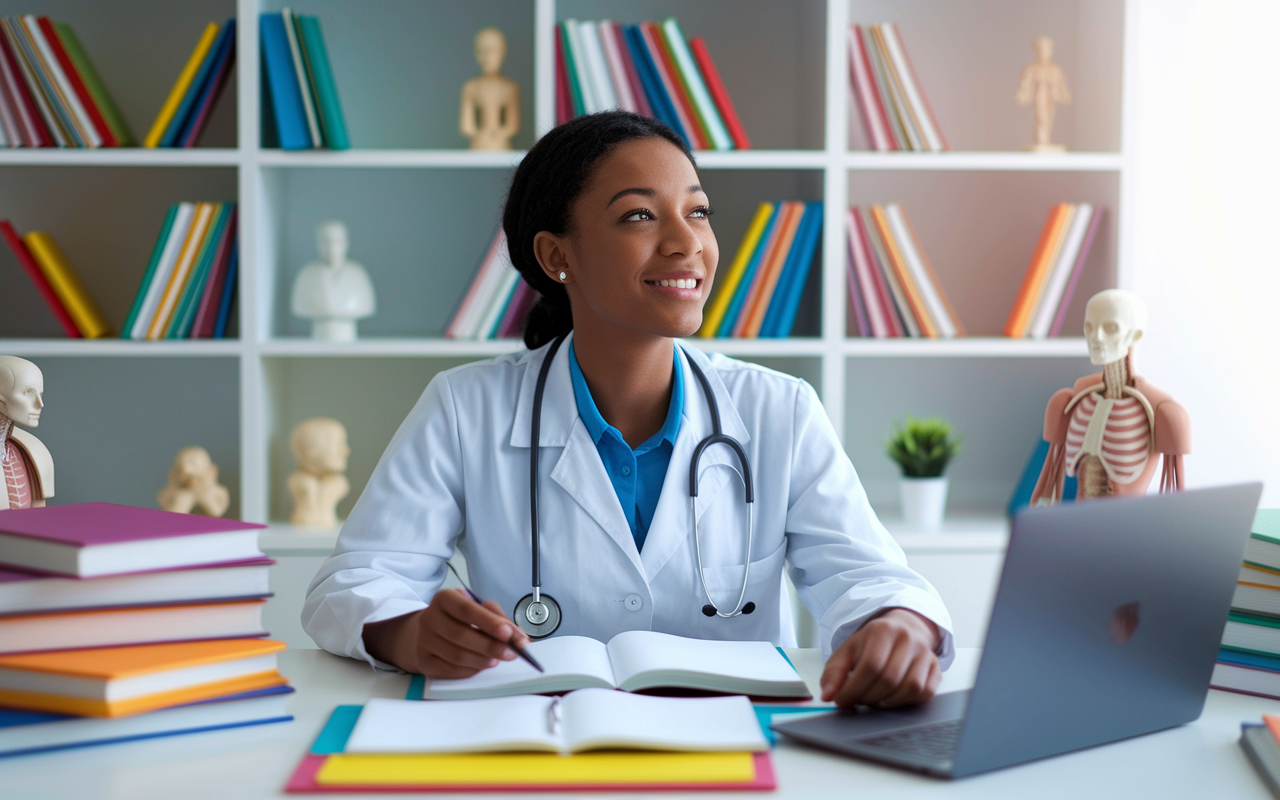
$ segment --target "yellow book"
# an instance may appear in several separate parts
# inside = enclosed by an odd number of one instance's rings
[[[188,60],[143,142],[143,146],[149,148],[157,147],[201,64],[218,34],[219,27],[211,21],[206,27],[195,49]]]
[[[197,203],[195,215],[167,286],[162,295],[154,317],[148,330],[147,338],[153,340],[161,338],[176,307],[177,301],[185,286],[214,210],[217,203]]]
[[[416,785],[509,785],[513,787],[618,784],[646,784],[660,776],[665,783],[745,783],[755,778],[754,754],[747,752],[613,752],[583,753],[568,756],[546,753],[418,754],[335,754],[328,757],[314,778],[317,784],[330,786],[355,785],[411,786]]]
[[[774,212],[775,204],[763,201],[759,206],[741,242],[740,246],[710,307],[704,317],[704,322],[697,335],[707,338],[714,337],[721,324],[744,273]]]
[[[923,336],[930,338],[939,338],[939,329],[910,273],[897,242],[893,235],[883,205],[876,204],[871,207],[871,214],[879,230],[895,275],[907,298],[910,309],[915,317]]]
[[[22,237],[62,304],[67,310],[83,338],[99,338],[113,336],[111,326],[83,285],[78,276],[50,234],[33,230]]]

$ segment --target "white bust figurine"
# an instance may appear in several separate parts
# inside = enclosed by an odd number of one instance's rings
[[[320,261],[305,265],[295,280],[292,295],[292,310],[295,315],[313,320],[313,339],[328,341],[354,341],[357,337],[356,321],[376,313],[376,299],[372,284],[365,269],[359,264],[346,258],[349,241],[346,227],[341,221],[325,221],[317,227],[317,243]]]
[[[12,356],[0,356],[0,472],[5,486],[0,491],[0,510],[44,506],[46,499],[54,495],[54,467],[49,451],[35,436],[15,426],[37,427],[43,406],[43,376],[38,367],[30,361]]]
[[[292,524],[305,527],[331,528],[337,526],[336,506],[349,492],[349,483],[344,474],[350,452],[345,427],[335,419],[318,417],[305,420],[294,429],[291,436],[291,449],[299,469],[289,477],[287,484],[294,501],[294,508],[290,518]]]

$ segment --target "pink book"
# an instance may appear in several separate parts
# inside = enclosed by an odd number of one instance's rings
[[[866,262],[870,268],[871,278],[875,285],[875,294],[878,299],[888,330],[888,337],[902,337],[908,335],[898,317],[891,290],[886,282],[882,270],[887,267],[878,263],[869,241],[866,221],[862,209],[851,209],[857,225],[859,238]]]
[[[1086,234],[1067,286],[1061,300],[1052,326],[1049,333],[1049,337],[1057,337],[1061,332],[1077,284],[1084,265],[1087,259],[1104,211],[1101,207],[1095,207],[1092,220]]]
[[[851,208],[848,217],[848,242],[849,258],[848,267],[851,298],[856,294],[860,297],[864,307],[868,331],[864,331],[861,335],[883,338],[893,335],[885,318],[878,294],[878,290],[871,276],[871,265],[867,262],[864,244],[855,209]]]
[[[873,147],[876,151],[890,151],[898,149],[874,83],[865,47],[864,33],[859,25],[851,25],[848,36],[853,87],[858,98],[863,120]]]
[[[223,292],[228,271],[232,246],[236,239],[238,206],[232,205],[230,212],[230,217],[223,229],[223,234],[215,253],[212,271],[206,285],[191,331],[191,338],[212,338],[215,330],[218,313],[218,305]]]
[[[258,533],[265,525],[107,503],[76,504],[0,511],[0,563],[28,570],[82,578],[180,568],[202,564],[207,565],[264,558],[257,545]]]
[[[466,334],[465,328],[470,326],[463,324],[468,322],[470,317],[474,316],[473,306],[480,301],[479,290],[497,257],[497,248],[500,242],[504,242],[503,231],[500,227],[498,233],[492,241],[466,292],[444,334],[445,338],[460,338]]]
[[[558,25],[555,39],[556,55],[556,125],[562,124],[572,119],[574,115],[565,59],[562,26]]]

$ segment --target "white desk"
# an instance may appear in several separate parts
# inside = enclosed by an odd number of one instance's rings
[[[294,722],[0,760],[0,795],[4,800],[117,798],[124,800],[248,800],[284,796],[281,787],[336,704],[360,704],[371,697],[403,697],[409,682],[407,676],[378,675],[362,664],[315,650],[291,650],[281,655],[281,669],[299,691],[290,697]],[[1280,703],[1211,690],[1203,717],[1189,725],[1124,742],[954,782],[939,781],[812,750],[782,740],[774,754],[780,798],[1023,798],[1135,798],[1223,798],[1268,800],[1269,796],[1236,743],[1241,720],[1258,718],[1262,712],[1280,713]],[[970,686],[978,650],[963,650],[942,684],[944,692]],[[789,651],[801,674],[813,687],[822,665],[816,650]],[[742,793],[690,793],[686,798],[751,797]],[[381,800],[395,795],[357,795]],[[617,793],[574,797],[621,797]],[[469,800],[495,795],[469,795]]]

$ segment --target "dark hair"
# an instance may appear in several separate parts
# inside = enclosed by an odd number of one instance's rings
[[[635,139],[662,138],[677,147],[696,165],[692,154],[684,140],[669,127],[654,119],[626,111],[606,111],[576,118],[552,129],[537,141],[521,161],[514,174],[503,213],[502,222],[512,262],[527,284],[541,295],[525,319],[524,340],[528,349],[536,349],[573,328],[569,299],[563,285],[547,276],[536,259],[533,246],[534,237],[542,230],[561,236],[569,231],[571,207],[581,193],[598,161],[620,143]]]

